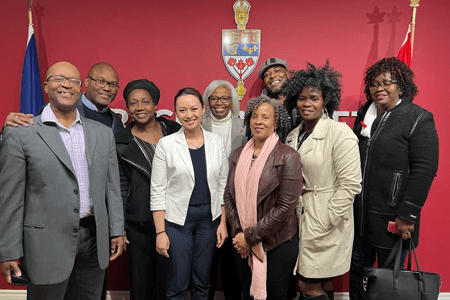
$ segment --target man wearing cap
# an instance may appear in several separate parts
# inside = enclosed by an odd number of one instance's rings
[[[287,67],[287,63],[285,60],[278,58],[269,58],[262,64],[258,72],[258,76],[264,82],[265,88],[260,95],[264,95],[273,98],[282,103],[284,103],[285,97],[281,95],[281,88],[283,84],[289,77],[289,72]]]
[[[287,63],[285,60],[278,58],[269,58],[263,62],[258,72],[258,76],[264,83],[265,87],[262,91],[261,95],[264,95],[275,99],[284,105],[284,103],[286,96],[282,95],[282,91],[281,88],[284,83],[289,77],[289,72],[287,67]],[[300,117],[296,109],[293,109],[289,114],[291,121],[291,129],[297,126],[300,122]]]

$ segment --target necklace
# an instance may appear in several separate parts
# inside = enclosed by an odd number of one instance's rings
[[[195,137],[190,140],[188,139],[187,138],[185,134],[185,139],[188,145],[188,146],[192,146],[188,148],[191,148],[198,149],[204,144],[204,140],[202,132],[200,132],[200,134],[196,137]],[[193,142],[191,140],[200,140],[199,144]]]
[[[253,154],[252,157],[251,161],[252,160],[253,163],[257,158],[257,156]]]
[[[198,145],[198,146],[187,140],[186,140],[188,144],[189,145],[196,149],[199,149],[203,144],[203,143],[202,141],[200,145]]]

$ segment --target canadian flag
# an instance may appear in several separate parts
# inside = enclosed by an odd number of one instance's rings
[[[409,24],[407,33],[404,41],[399,51],[398,56],[399,59],[404,62],[411,68],[412,66],[412,62],[411,43],[411,24]]]

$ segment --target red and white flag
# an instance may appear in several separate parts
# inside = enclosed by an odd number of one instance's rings
[[[411,68],[412,66],[412,61],[411,42],[411,24],[409,24],[407,33],[404,41],[399,51],[398,56],[399,59],[404,62]]]

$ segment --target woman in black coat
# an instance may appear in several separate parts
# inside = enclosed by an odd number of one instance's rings
[[[383,266],[399,235],[405,240],[404,249],[409,246],[409,238],[413,238],[414,246],[418,245],[420,214],[437,171],[438,161],[438,139],[432,114],[424,109],[412,103],[417,91],[412,70],[403,62],[394,57],[383,59],[367,69],[364,81],[367,101],[359,110],[354,125],[354,132],[358,137],[361,157],[362,179],[362,192],[356,196],[354,204],[355,233],[350,276],[350,299],[362,299],[361,291],[363,271],[365,267],[371,267],[377,257],[378,265]],[[389,222],[394,222],[397,228],[396,234],[387,231]]]
[[[150,209],[150,183],[152,168],[152,162],[158,140],[162,137],[178,131],[181,126],[177,123],[161,117],[156,117],[156,109],[161,93],[154,83],[144,79],[129,82],[123,92],[126,105],[133,121],[126,127],[115,134],[119,165],[122,197],[124,205],[126,236],[128,243],[130,282],[130,299],[134,300],[143,299],[165,299],[165,275],[164,258],[156,253],[156,236],[152,213]]]

